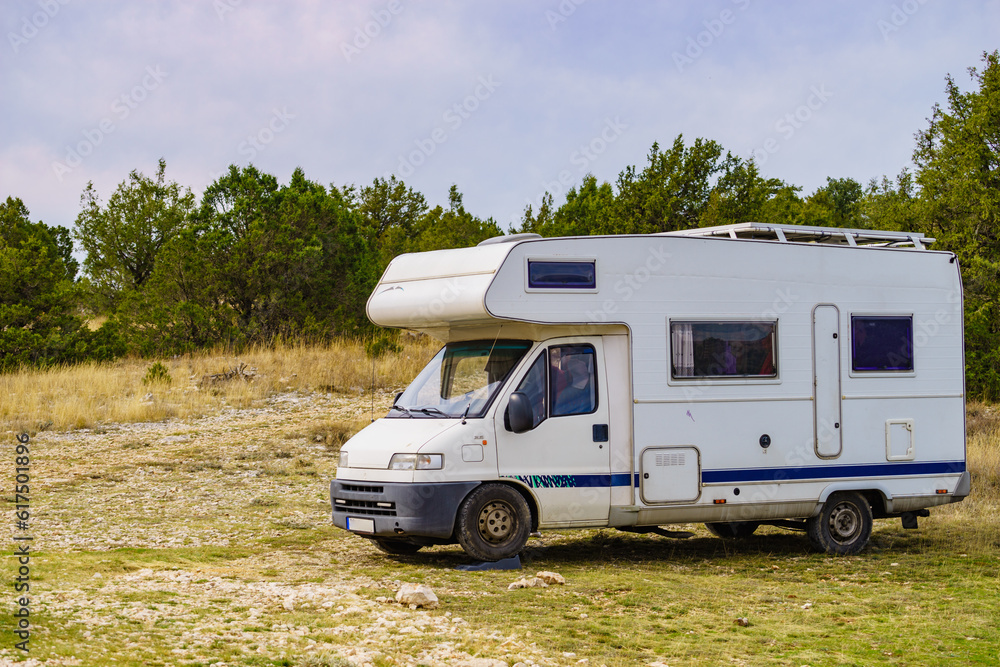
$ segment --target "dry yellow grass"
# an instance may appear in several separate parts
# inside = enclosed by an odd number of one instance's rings
[[[94,428],[106,423],[158,421],[169,418],[191,418],[217,413],[228,408],[245,408],[283,392],[331,392],[363,395],[372,390],[372,362],[359,341],[339,341],[324,345],[293,345],[252,349],[235,356],[210,351],[160,361],[169,374],[169,380],[144,382],[154,361],[131,359],[104,364],[91,363],[40,371],[23,371],[0,376],[0,428],[9,433]],[[971,402],[968,407],[968,464],[973,476],[973,494],[963,502],[946,508],[945,515],[971,520],[974,525],[992,526],[1000,515],[1000,407]],[[439,347],[439,342],[425,337],[404,337],[401,352],[383,356],[374,363],[375,387],[379,392],[398,391],[407,385]],[[345,436],[336,424],[317,436],[338,446]],[[212,381],[211,377],[240,369],[250,378]]]
[[[89,363],[40,371],[26,370],[0,376],[0,394],[6,398],[0,405],[0,424],[6,433],[93,428],[105,423],[156,421],[172,417],[187,418],[216,413],[228,407],[244,408],[278,393],[293,391],[308,393],[315,391],[363,394],[372,389],[373,361],[365,355],[363,344],[356,341],[339,341],[324,345],[294,345],[252,349],[235,356],[210,352],[186,355],[158,362],[165,367],[170,378],[144,382],[154,361],[130,359],[109,363]],[[399,353],[386,355],[374,362],[375,388],[380,391],[397,391],[406,386],[440,345],[428,338],[408,338]],[[243,378],[212,380],[212,376],[222,375],[242,368]]]
[[[1000,545],[1000,469],[1000,406],[971,402],[967,405],[967,464],[972,476],[972,493],[963,502],[942,508],[941,516],[952,517],[961,524],[962,542],[991,550]]]

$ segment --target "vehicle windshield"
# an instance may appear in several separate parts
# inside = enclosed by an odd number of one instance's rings
[[[480,340],[450,343],[440,350],[396,401],[386,416],[390,418],[481,418],[510,373],[531,346],[531,341],[503,340]]]

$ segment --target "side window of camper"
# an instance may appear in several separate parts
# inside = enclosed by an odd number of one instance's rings
[[[550,403],[552,416],[587,414],[595,411],[597,407],[597,396],[596,357],[594,348],[589,345],[567,345],[550,347],[549,353]]]
[[[671,376],[675,379],[698,378],[777,377],[776,322],[742,321],[680,321],[670,323],[670,346]]]
[[[905,372],[914,370],[913,345],[913,329],[912,316],[851,316],[852,350],[852,370],[857,371],[870,371],[879,372],[896,371]]]
[[[518,386],[516,390],[527,395],[531,405],[533,417],[532,428],[537,426],[546,419],[547,413],[546,401],[547,397],[546,386],[546,355],[544,351],[534,362],[526,375]]]
[[[549,261],[528,259],[528,281],[527,285],[529,289],[550,290],[596,290],[596,260],[570,261]]]

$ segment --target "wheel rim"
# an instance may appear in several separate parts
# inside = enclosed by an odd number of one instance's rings
[[[844,543],[849,542],[856,537],[860,530],[862,524],[860,514],[857,508],[852,503],[842,502],[835,506],[830,516],[829,523],[831,537],[836,541],[840,543]]]
[[[504,501],[491,501],[485,505],[479,514],[478,523],[479,532],[483,539],[492,544],[498,544],[508,539],[515,530],[517,524],[514,509]]]

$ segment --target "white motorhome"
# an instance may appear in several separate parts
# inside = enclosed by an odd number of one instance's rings
[[[412,553],[426,545],[458,542],[471,557],[489,562],[517,555],[535,531],[594,526],[655,533],[667,524],[703,522],[719,537],[749,536],[761,523],[805,530],[815,546],[830,553],[855,553],[867,545],[874,518],[898,517],[911,529],[931,506],[960,501],[971,492],[965,457],[963,312],[959,268],[954,254],[927,249],[933,239],[911,233],[745,223],[664,234],[560,238],[521,234],[490,239],[476,247],[402,255],[392,260],[368,302],[367,313],[375,324],[425,332],[445,344],[386,414],[346,443],[330,490],[333,522],[391,553]]]

